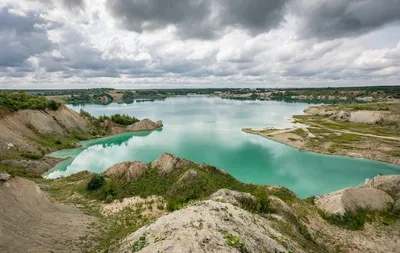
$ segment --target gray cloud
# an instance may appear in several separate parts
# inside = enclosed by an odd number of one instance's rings
[[[83,9],[85,8],[85,4],[84,0],[62,0],[63,5],[69,8],[70,9],[79,8]]]
[[[24,16],[21,16],[11,13],[7,7],[0,9],[0,66],[6,67],[7,66],[13,67],[22,66],[29,57],[51,50],[53,45],[51,41],[48,40],[46,29],[38,28],[42,25],[47,25],[47,23],[37,15],[33,13],[28,13]]]
[[[400,0],[388,0],[384,1],[368,0],[336,0],[334,1],[328,0],[308,1],[304,1],[294,2],[293,11],[298,17],[302,25],[299,30],[300,36],[311,37],[317,37],[327,39],[357,35],[365,33],[391,23],[400,21]]]
[[[237,26],[250,31],[254,34],[265,32],[277,26],[283,18],[286,4],[289,0],[248,0],[246,1],[238,0],[139,0],[107,0],[107,7],[112,16],[116,19],[123,28],[141,33],[146,30],[152,30],[161,29],[168,25],[175,25],[179,36],[183,38],[192,38],[211,39],[219,35],[227,27]]]

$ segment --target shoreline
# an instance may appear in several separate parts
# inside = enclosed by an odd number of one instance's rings
[[[272,141],[289,147],[297,150],[301,152],[307,152],[320,155],[333,156],[343,157],[347,158],[365,160],[377,162],[395,166],[399,168],[400,170],[400,165],[383,161],[375,159],[373,159],[363,156],[354,156],[347,154],[336,153],[322,152],[317,152],[310,149],[303,148],[299,148],[282,141],[275,139],[271,137],[265,136],[260,133],[257,132],[261,130],[256,130],[249,128],[241,128],[242,132],[253,135],[260,136],[267,139]]]
[[[305,115],[293,115],[292,120],[299,125],[294,127],[285,129],[273,128],[256,129],[248,128],[242,128],[241,131],[246,133],[260,136],[281,144],[283,144],[301,151],[310,152],[318,154],[341,156],[359,159],[371,160],[388,164],[400,167],[400,157],[397,153],[398,147],[396,143],[400,143],[400,139],[397,135],[387,136],[383,136],[362,132],[350,131],[352,126],[351,123],[336,122],[328,118],[329,124],[349,124],[348,128],[344,127],[339,129],[331,128],[325,126],[320,123],[315,123],[313,116],[322,117],[318,114],[311,114],[309,110],[325,110],[324,106],[311,106],[304,110]],[[374,129],[374,125],[368,125],[369,128]]]
[[[164,127],[160,127],[151,130],[139,131],[128,131],[109,135],[97,138],[90,139],[88,140],[84,140],[77,142],[80,146],[76,148],[65,149],[61,149],[48,154],[45,154],[44,157],[50,158],[58,161],[53,167],[44,172],[40,175],[41,177],[45,178],[44,175],[49,174],[49,172],[55,168],[60,164],[65,161],[69,159],[73,159],[73,161],[76,157],[69,155],[71,156],[60,157],[56,157],[50,156],[51,154],[66,150],[71,150],[71,151],[79,149],[83,149],[82,150],[81,152],[90,147],[91,146],[95,145],[97,144],[89,145],[83,145],[81,142],[95,141],[107,139],[108,138],[117,136],[132,133],[134,137],[134,133],[144,133],[148,132],[149,134],[154,131],[159,131]]]

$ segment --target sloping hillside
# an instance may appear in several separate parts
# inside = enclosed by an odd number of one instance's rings
[[[95,221],[95,218],[85,215],[75,207],[51,202],[46,195],[44,195],[38,186],[32,181],[17,177],[7,177],[5,173],[0,172],[2,176],[0,178],[0,252],[78,252],[85,250],[85,239],[89,234],[88,224]]]
[[[260,186],[239,182],[227,173],[209,165],[199,164],[168,154],[164,154],[150,164],[131,162],[120,163],[110,167],[101,175],[83,172],[64,178],[49,181],[49,193],[59,201],[77,204],[87,212],[93,214],[101,220],[101,232],[92,241],[96,244],[99,251],[120,252],[187,252],[187,248],[194,252],[363,252],[395,252],[399,248],[400,224],[398,213],[399,189],[397,176],[375,178],[357,190],[346,193],[332,210],[345,210],[340,213],[332,212],[320,203],[323,198],[329,203],[331,194],[302,200],[286,188],[275,186]],[[372,188],[390,195],[389,202],[395,204],[388,206],[387,201],[375,202],[373,196],[367,197]]]

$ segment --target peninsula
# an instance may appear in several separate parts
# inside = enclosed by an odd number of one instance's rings
[[[267,128],[259,130],[244,128],[241,130],[247,133],[259,135],[272,140],[289,145],[300,150],[304,150],[319,153],[334,155],[341,155],[359,158],[371,159],[396,165],[400,165],[400,101],[359,104],[320,106],[312,106],[306,109],[304,115],[293,115],[293,122],[297,124],[294,128],[283,129]]]

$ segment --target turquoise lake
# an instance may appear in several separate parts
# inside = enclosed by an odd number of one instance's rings
[[[127,133],[100,139],[81,142],[87,149],[61,150],[51,155],[60,158],[70,157],[45,175],[50,178],[64,176],[84,170],[88,170],[99,173],[117,162],[138,160],[146,163],[152,161],[165,152],[197,162],[210,164],[227,171],[239,180],[250,183],[280,185],[284,186],[295,192],[300,198],[329,192],[350,186],[362,184],[366,178],[370,178],[380,174],[400,174],[400,167],[378,162],[344,157],[323,155],[300,151],[282,144],[257,136],[244,133],[240,130],[246,127],[259,128],[272,127],[283,128],[293,126],[290,119],[293,114],[302,114],[308,103],[289,103],[270,101],[243,101],[222,99],[217,97],[195,96],[174,97],[159,101],[139,101],[129,104],[96,105],[92,104],[67,106],[76,111],[83,109],[95,116],[123,113],[142,119],[163,120],[164,128],[158,131],[139,133]]]

